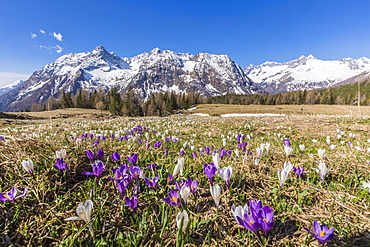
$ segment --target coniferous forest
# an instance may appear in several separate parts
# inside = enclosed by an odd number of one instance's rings
[[[30,111],[42,111],[53,110],[63,108],[83,108],[103,110],[108,110],[111,114],[119,116],[128,116],[132,117],[139,116],[167,116],[197,104],[227,104],[248,105],[252,104],[257,105],[279,105],[283,104],[304,105],[320,104],[339,105],[357,105],[359,100],[361,106],[370,105],[370,81],[366,80],[360,83],[348,84],[332,88],[289,92],[277,94],[251,94],[245,95],[229,94],[211,97],[206,98],[197,93],[183,93],[177,94],[173,92],[158,92],[152,95],[148,100],[144,101],[130,88],[121,94],[115,87],[108,91],[100,89],[93,92],[86,90],[79,90],[75,95],[66,93],[64,91],[60,92],[58,97],[51,96],[45,104],[33,104]]]

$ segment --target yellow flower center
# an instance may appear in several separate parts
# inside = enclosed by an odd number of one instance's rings
[[[172,197],[172,199],[176,204],[178,201],[179,200],[175,197]]]
[[[325,232],[323,231],[320,232],[320,237],[321,237],[325,236]]]
[[[167,182],[170,182],[171,180],[169,176],[167,179]]]
[[[249,221],[250,224],[254,224],[254,222],[253,221]]]
[[[8,194],[5,194],[4,197],[8,199],[9,199],[9,198]]]
[[[265,222],[267,222],[267,220],[265,219],[262,220]]]
[[[138,173],[136,172],[134,172],[134,177],[137,178],[138,177]]]
[[[191,190],[194,190],[194,186],[192,184],[190,187]]]
[[[148,181],[152,183],[153,181],[154,180],[150,180]]]
[[[123,179],[122,175],[120,178],[119,176],[119,179]]]

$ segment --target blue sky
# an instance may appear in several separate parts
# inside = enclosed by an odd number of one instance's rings
[[[227,54],[242,67],[246,67],[250,64],[260,64],[266,61],[286,62],[297,58],[302,55],[311,55],[324,60],[333,60],[347,57],[358,58],[363,56],[370,57],[370,1],[360,0],[291,0],[221,1],[215,0],[211,1],[135,0],[73,0],[58,1],[32,0],[0,0],[0,86],[11,83],[19,78],[27,78],[30,74],[64,54],[90,51],[100,45],[122,57],[134,56],[157,47],[163,50],[168,49],[177,52]]]

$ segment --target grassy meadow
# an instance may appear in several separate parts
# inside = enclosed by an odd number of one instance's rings
[[[370,108],[361,106],[361,117],[356,106],[251,106],[201,105],[189,112],[219,115],[227,113],[276,113],[288,115],[283,117],[238,117],[226,118],[215,116],[203,117],[187,114],[160,118],[156,117],[136,118],[114,118],[106,112],[70,109],[51,112],[27,113],[30,119],[1,119],[0,136],[4,137],[0,142],[0,190],[3,199],[0,203],[0,245],[7,246],[319,246],[318,241],[303,228],[312,229],[314,220],[335,230],[333,237],[325,246],[370,246],[370,188],[364,188],[370,180],[370,136],[369,132]],[[258,200],[273,211],[272,227],[266,233],[261,229],[254,232],[244,226],[233,213],[233,206],[249,205],[246,213],[251,214],[250,200]],[[219,206],[216,205],[217,196],[211,186],[207,168],[219,156],[219,168],[213,178],[212,184],[220,186]],[[281,183],[278,176],[287,161],[296,167],[304,167],[304,173],[299,178],[293,170],[289,171],[285,182]],[[231,166],[230,188],[221,176],[222,169]],[[33,171],[28,172],[21,164],[30,159],[34,165]],[[328,167],[323,178],[316,170],[322,162]],[[188,186],[192,193],[183,194],[188,178],[199,183]],[[23,196],[8,200],[13,186],[18,190],[18,196],[25,191]],[[78,217],[86,220],[64,220],[76,216],[76,209],[86,208]],[[91,166],[100,160],[104,167],[101,174]],[[69,168],[64,171],[54,168],[58,159]],[[87,200],[92,202],[91,218],[87,217]],[[97,175],[86,175],[82,172],[93,172]],[[111,171],[122,167],[119,174]],[[124,188],[118,189],[125,179]],[[165,198],[176,206],[167,204]],[[137,160],[133,160],[133,154],[137,154]],[[64,148],[66,155],[59,153]],[[249,219],[246,224],[254,224]]]

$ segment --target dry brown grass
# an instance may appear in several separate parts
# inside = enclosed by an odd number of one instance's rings
[[[202,104],[197,106],[195,110],[185,111],[187,113],[203,113],[211,115],[215,114],[242,113],[265,113],[288,114],[288,115],[295,114],[311,114],[309,115],[316,114],[341,115],[345,115],[360,116],[359,112],[359,108],[357,106],[339,105],[239,105],[217,104]],[[361,114],[365,117],[370,116],[370,106],[361,106],[360,108]]]

